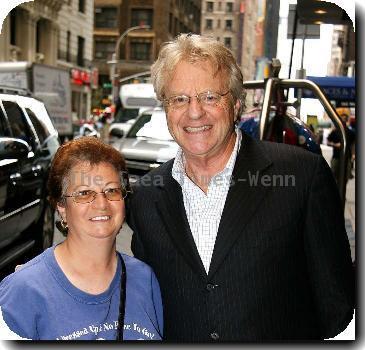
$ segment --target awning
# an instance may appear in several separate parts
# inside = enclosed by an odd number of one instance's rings
[[[315,83],[321,88],[328,99],[337,103],[342,102],[355,102],[356,100],[355,78],[349,77],[335,76],[323,77],[307,76],[307,79],[312,81]],[[303,97],[308,98],[316,98],[310,90],[303,90]]]

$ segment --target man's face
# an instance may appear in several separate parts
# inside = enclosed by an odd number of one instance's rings
[[[214,75],[214,71],[211,64],[206,61],[191,63],[184,61],[180,61],[177,65],[171,80],[166,84],[165,95],[167,99],[173,96],[182,95],[193,97],[185,107],[175,108],[172,106],[166,106],[167,121],[170,133],[183,150],[185,155],[189,157],[213,158],[220,155],[226,151],[234,132],[235,109],[238,110],[239,102],[234,105],[233,96],[229,93],[219,99],[218,104],[213,106],[200,103],[195,96],[208,91],[223,94],[228,93],[228,79],[225,72],[219,72]]]

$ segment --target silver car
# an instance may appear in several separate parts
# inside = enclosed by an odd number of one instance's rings
[[[125,157],[128,170],[131,174],[142,175],[159,166],[170,159],[175,157],[178,147],[176,143],[173,139],[167,127],[165,112],[160,107],[155,109],[143,112],[136,120],[125,136],[118,141],[113,143],[113,146],[121,152]]]

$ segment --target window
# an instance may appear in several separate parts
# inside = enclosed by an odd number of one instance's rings
[[[94,24],[95,22],[95,28],[114,28],[118,27],[118,21],[117,19],[118,11],[116,7],[97,7],[99,8],[95,8],[95,19]]]
[[[113,52],[114,54],[115,46],[115,41],[111,40],[106,40],[100,41],[102,40],[98,40],[96,41],[95,42],[95,58],[98,59],[111,59]]]
[[[16,37],[16,9],[12,9],[10,12],[10,44],[16,46],[17,42]]]
[[[206,29],[213,29],[213,20],[211,19],[206,19]]]
[[[214,3],[209,1],[205,4],[207,5],[206,7],[206,11],[209,12],[213,12],[214,8]]]
[[[79,0],[78,9],[79,12],[85,13],[85,0]]]
[[[150,42],[142,42],[132,41],[130,45],[130,58],[133,60],[150,60],[150,56],[151,44]]]
[[[41,145],[43,145],[44,142],[50,134],[47,128],[36,116],[33,111],[28,108],[26,108],[26,111],[35,129],[39,139]]]
[[[225,23],[225,29],[228,30],[232,30],[232,20],[226,20]]]
[[[218,9],[220,12],[222,7],[222,3],[220,0],[218,3]]]
[[[69,62],[71,61],[70,54],[70,48],[71,36],[71,32],[69,31],[67,31],[66,46],[66,61]]]
[[[28,126],[24,115],[20,107],[16,103],[9,101],[3,101],[3,105],[9,120],[10,125],[13,137],[21,139],[27,142],[30,146],[35,147],[34,138]]]
[[[229,37],[225,37],[224,40],[224,45],[229,48],[231,48],[231,38]]]
[[[217,28],[220,28],[221,24],[221,20],[219,18],[217,21]]]
[[[232,13],[233,11],[233,3],[231,2],[227,2],[226,5],[226,12],[228,13]]]
[[[81,66],[82,68],[84,65],[84,49],[85,39],[82,37],[78,36],[78,42],[77,59],[77,65]]]
[[[152,28],[153,26],[153,10],[151,9],[132,9],[131,20],[131,26],[148,25]]]

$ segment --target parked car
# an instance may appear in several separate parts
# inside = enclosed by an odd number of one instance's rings
[[[0,87],[0,270],[13,260],[26,253],[32,256],[42,251],[53,244],[54,224],[54,212],[46,198],[47,194],[46,185],[51,161],[59,145],[58,134],[51,121],[44,104],[22,90],[16,90]]]
[[[176,143],[169,132],[166,121],[166,116],[164,111],[159,107],[152,110],[143,112],[136,120],[124,137],[112,145],[121,152],[122,152],[126,160],[126,164],[128,169],[131,174],[142,175],[164,163],[175,156],[178,148]]]

